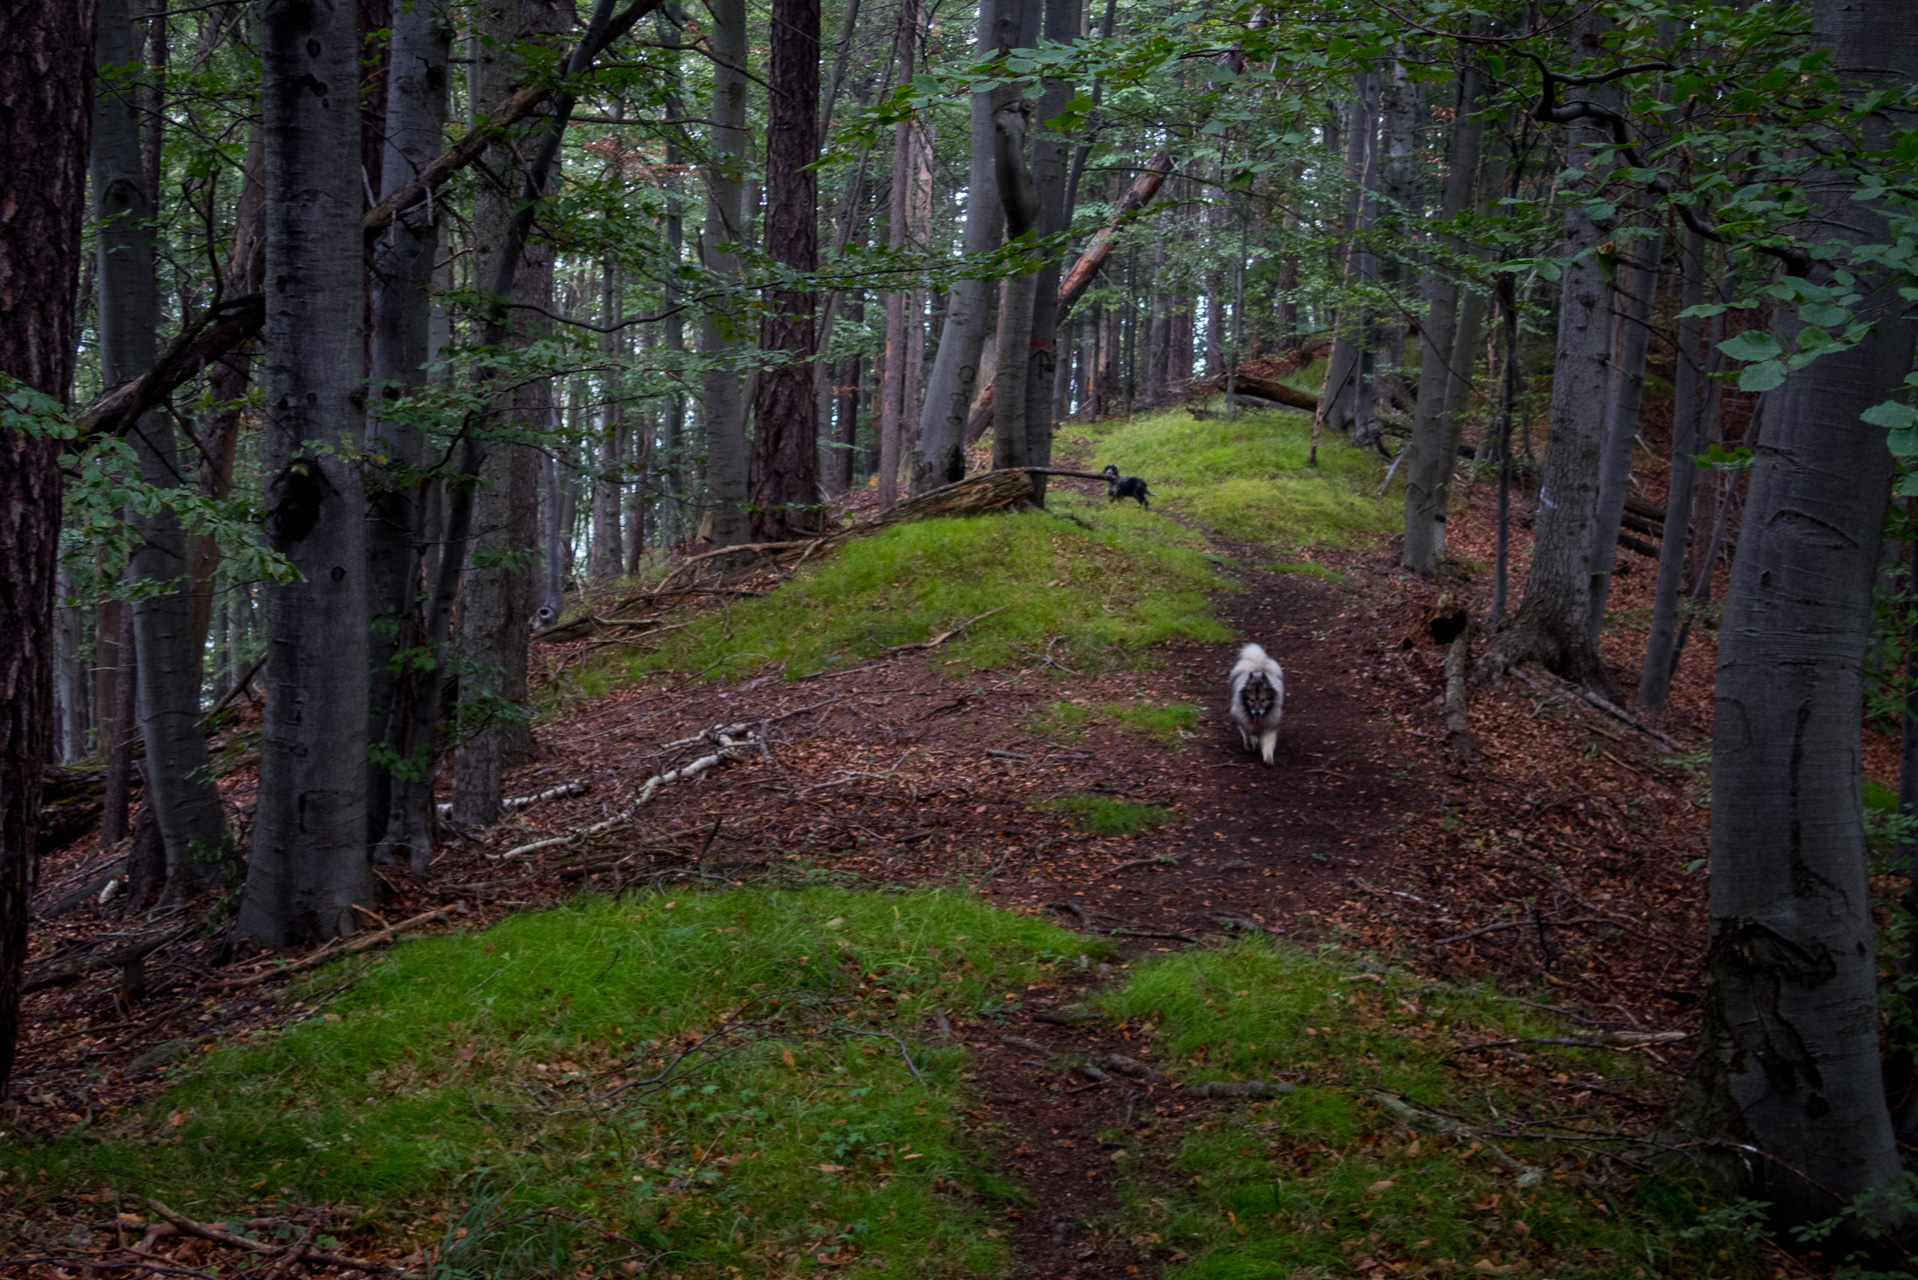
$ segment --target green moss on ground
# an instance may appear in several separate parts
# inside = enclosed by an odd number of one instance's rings
[[[1384,466],[1375,452],[1351,449],[1337,434],[1321,436],[1317,467],[1308,467],[1310,416],[1294,411],[1251,410],[1230,421],[1222,417],[1222,401],[1210,404],[1213,416],[1196,420],[1182,406],[1068,429],[1089,436],[1096,445],[1092,470],[1112,462],[1125,474],[1145,477],[1157,501],[1230,539],[1288,549],[1317,545],[1352,546],[1394,531],[1402,520],[1402,488],[1373,498]]]
[[[1061,636],[1054,652],[1076,670],[1139,660],[1151,645],[1174,641],[1225,642],[1230,634],[1210,613],[1206,593],[1229,588],[1196,538],[1162,516],[1100,512],[1091,529],[1042,513],[912,522],[848,543],[769,595],[695,617],[655,652],[624,660],[623,673],[632,677],[673,669],[726,679],[767,664],[779,664],[794,679],[884,656],[884,647],[926,642],[969,619],[980,619],[938,649],[939,661],[966,671],[1025,661]]]
[[[1126,802],[1090,792],[1078,793],[1035,802],[1032,807],[1040,811],[1064,814],[1069,825],[1097,836],[1130,836],[1140,834],[1182,821],[1176,813],[1163,807]]]
[[[1621,1176],[1596,1161],[1615,1122],[1584,1107],[1579,1082],[1604,1076],[1604,1088],[1660,1094],[1656,1079],[1627,1055],[1525,1044],[1529,1067],[1493,1073],[1462,1066],[1456,1052],[1461,1039],[1509,1041],[1568,1034],[1550,1018],[1483,992],[1445,989],[1329,951],[1316,955],[1285,945],[1248,941],[1154,960],[1098,1002],[1102,1012],[1141,1028],[1159,1066],[1184,1081],[1281,1079],[1297,1087],[1271,1101],[1218,1107],[1199,1124],[1179,1124],[1169,1167],[1160,1148],[1151,1161],[1120,1159],[1122,1206],[1113,1228],[1171,1254],[1168,1280],[1392,1274],[1524,1274],[1562,1278],[1735,1277],[1764,1275],[1736,1223],[1710,1213],[1692,1189],[1662,1178]],[[1446,1132],[1449,1117],[1472,1127],[1471,1137]],[[1137,1146],[1137,1134],[1102,1133],[1101,1138]],[[1409,1120],[1381,1095],[1415,1109]],[[1562,1134],[1565,1145],[1534,1140],[1541,1134]],[[1498,1149],[1517,1167],[1500,1167]]]
[[[956,894],[823,890],[604,897],[510,919],[491,930],[410,941],[369,962],[346,993],[326,998],[354,974],[337,967],[311,982],[307,1019],[285,1035],[221,1047],[192,1061],[179,1082],[139,1118],[51,1145],[0,1151],[9,1198],[115,1187],[160,1198],[203,1221],[267,1201],[359,1205],[363,1217],[340,1232],[444,1246],[442,1278],[574,1275],[588,1261],[611,1272],[635,1257],[669,1257],[672,1272],[787,1276],[849,1264],[865,1276],[999,1277],[1009,1268],[1003,1240],[988,1234],[995,1186],[967,1130],[963,1048],[918,1044],[913,1030],[938,1007],[988,1015],[1009,991],[1054,974],[1053,964],[1099,943]]]

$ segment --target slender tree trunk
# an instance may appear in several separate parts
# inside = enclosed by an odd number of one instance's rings
[[[918,494],[964,478],[966,425],[980,380],[980,362],[989,330],[994,282],[968,278],[957,281],[948,299],[945,322],[930,375],[911,465],[911,493]],[[994,179],[993,95],[980,91],[971,95],[967,206],[961,251],[969,256],[985,255],[997,246],[1005,217]],[[998,4],[1017,0],[980,0],[977,56],[984,59],[995,47]]]
[[[596,474],[592,491],[592,540],[588,555],[588,576],[597,586],[618,577],[623,559],[620,519],[620,494],[623,471],[620,443],[622,406],[617,371],[611,368],[602,378]],[[602,303],[600,311],[602,325],[610,327],[618,322],[624,301],[619,266],[610,259],[602,264]],[[623,336],[619,331],[605,334],[602,345],[610,366],[623,357]]]
[[[69,399],[75,347],[76,280],[80,277],[87,163],[90,145],[95,7],[86,0],[15,6],[0,10],[0,208],[0,264],[32,264],[32,271],[14,271],[0,294],[0,372],[58,403]],[[47,732],[61,488],[55,439],[0,426],[0,560],[7,568],[0,586],[0,686],[9,692],[0,705],[0,1098],[10,1077],[18,1033],[19,979],[25,958]]]
[[[1007,278],[1001,295],[993,418],[995,468],[1032,465],[1027,425],[1029,375],[1036,273],[1028,271]],[[1009,244],[1038,230],[1041,210],[1026,152],[1030,123],[1029,105],[1022,100],[1020,86],[1015,82],[994,90],[994,180],[1005,216],[1005,237]],[[1042,0],[1001,0],[996,12],[995,43],[1003,53],[1032,46],[1038,37],[1043,10]]]
[[[907,335],[910,289],[896,288],[885,295],[884,372],[880,385],[879,452],[879,508],[887,511],[896,503],[906,396]],[[910,119],[899,122],[894,129],[888,216],[888,246],[896,256],[904,253],[909,243],[913,138],[913,123]],[[895,47],[900,83],[909,83],[915,71],[920,17],[917,0],[901,0]]]
[[[1608,233],[1590,218],[1583,200],[1568,200],[1559,255],[1572,261],[1562,274],[1550,437],[1544,461],[1532,562],[1523,600],[1510,625],[1495,638],[1483,660],[1493,670],[1535,660],[1567,678],[1604,690],[1611,688],[1589,635],[1591,553],[1599,459],[1610,370],[1611,291],[1595,252]],[[1610,145],[1609,135],[1588,120],[1572,125],[1569,150],[1575,164],[1590,164],[1593,152]],[[1587,19],[1580,27],[1596,30],[1598,19]]]
[[[1634,445],[1638,432],[1653,314],[1662,257],[1662,238],[1656,235],[1633,246],[1627,294],[1620,298],[1621,329],[1617,361],[1606,408],[1607,421],[1592,549],[1591,600],[1586,621],[1590,646],[1597,648],[1602,631],[1626,499],[1629,492]]]
[[[130,606],[138,670],[138,718],[147,756],[145,803],[152,806],[165,849],[166,892],[171,902],[188,899],[215,877],[227,845],[225,820],[200,726],[201,648],[191,626],[191,580],[186,538],[171,504],[133,518],[139,535],[129,560],[130,577],[137,582],[167,586],[142,592]],[[98,331],[103,382],[112,386],[139,375],[155,363],[161,310],[155,274],[155,211],[145,170],[137,89],[142,43],[125,0],[100,0],[92,174],[100,231]],[[186,477],[171,418],[158,412],[142,416],[131,435],[145,483],[162,488],[179,488]]]
[[[1057,421],[1053,411],[1059,323],[1063,312],[1059,299],[1061,267],[1056,251],[1048,252],[1034,278],[1031,327],[1028,340],[1026,416],[1027,454],[1033,465],[1046,466],[1051,462],[1053,432]],[[1072,94],[1068,83],[1053,76],[1043,81],[1031,145],[1031,167],[1038,233],[1043,237],[1061,235],[1068,229],[1067,176],[1069,149],[1066,138],[1052,129],[1052,121],[1067,108]],[[1080,0],[1044,0],[1044,37],[1055,44],[1070,44],[1077,36],[1080,23]],[[1043,504],[1046,490],[1046,477],[1033,477],[1035,499]]]
[[[426,528],[425,438],[403,415],[381,412],[424,387],[433,329],[432,282],[440,235],[435,210],[424,204],[398,214],[375,248],[370,280],[373,325],[366,432],[369,486],[366,534],[369,603],[373,622],[369,637],[370,733],[386,749],[368,765],[368,840],[377,843],[389,824],[392,790],[390,762],[397,757],[414,679],[439,677],[394,662],[397,655],[422,643],[420,608],[424,547],[438,532]],[[402,5],[392,21],[380,195],[391,194],[438,153],[449,107],[449,66],[452,24],[447,0],[418,0]],[[377,860],[391,860],[382,849]]]
[[[704,264],[722,286],[737,285],[743,277],[740,257],[721,246],[746,243],[749,233],[744,198],[744,155],[747,139],[747,22],[744,0],[714,0],[711,6],[714,89],[709,148],[708,198],[702,248]],[[749,468],[743,378],[730,364],[739,357],[740,343],[733,333],[735,301],[727,299],[709,305],[702,319],[701,349],[716,365],[704,374],[707,500],[714,546],[733,546],[749,539],[749,519],[745,506],[748,494]]]
[[[1354,435],[1360,430],[1360,402],[1364,348],[1364,326],[1358,306],[1348,298],[1353,285],[1364,281],[1360,236],[1366,232],[1364,187],[1375,144],[1376,125],[1370,107],[1372,91],[1368,72],[1357,74],[1346,126],[1344,166],[1348,187],[1342,224],[1344,235],[1341,296],[1335,323],[1335,334],[1321,397],[1320,418],[1325,426]]]
[[[769,312],[762,321],[760,344],[763,351],[782,353],[786,361],[763,370],[757,382],[751,475],[752,535],[755,541],[775,541],[807,535],[821,526],[813,362],[817,297],[810,289],[776,288],[769,293]],[[804,274],[818,268],[816,161],[820,151],[820,0],[774,0],[771,16],[770,86],[771,112],[767,135],[767,182],[766,249],[771,259]]]
[[[1768,408],[1719,640],[1713,743],[1711,927],[1704,1029],[1673,1127],[1690,1140],[1750,1144],[1764,1157],[1751,1160],[1740,1147],[1705,1149],[1713,1170],[1742,1193],[1768,1200],[1785,1223],[1819,1220],[1901,1176],[1880,1068],[1877,975],[1860,792],[1862,677],[1882,523],[1893,470],[1884,430],[1861,421],[1861,412],[1895,393],[1912,364],[1912,334],[1890,273],[1861,266],[1857,314],[1881,321],[1862,344],[1791,372]],[[1918,78],[1918,34],[1901,5],[1882,0],[1815,0],[1809,7],[1814,42],[1832,49],[1831,69],[1851,82],[1852,95]],[[1808,182],[1814,242],[1882,243],[1889,235],[1881,207],[1849,199],[1854,184],[1847,174],[1826,171]],[[1881,148],[1890,126],[1882,118],[1867,128]],[[1867,1208],[1868,1217],[1903,1216],[1895,1207]],[[1822,264],[1811,273],[1815,285],[1830,276]]]
[[[543,378],[522,381],[498,401],[490,431],[501,439],[490,446],[475,499],[471,564],[465,575],[459,618],[462,663],[459,738],[454,758],[453,817],[464,826],[486,826],[499,818],[504,770],[531,758],[531,735],[526,723],[526,649],[532,616],[530,554],[537,546],[538,453],[525,441],[535,439],[549,416],[550,382]],[[518,260],[511,276],[510,299],[519,305],[498,336],[519,349],[545,337],[543,310],[551,310],[554,255],[550,246],[527,239],[521,230],[524,209],[495,187],[479,202],[474,223],[485,231],[480,247],[485,273],[498,280],[509,256]],[[521,0],[516,17],[508,7],[493,42],[503,47],[523,40],[556,41],[573,22],[572,4],[544,0]],[[541,139],[550,133],[497,149],[496,172],[511,173],[516,188],[540,162]],[[522,71],[503,60],[494,64],[504,83],[486,84],[485,101],[505,101]],[[609,525],[616,538],[620,527],[616,495]],[[616,469],[623,459],[615,442],[612,458]]]
[[[1445,403],[1459,336],[1458,315],[1462,287],[1453,269],[1437,271],[1432,278],[1431,305],[1420,330],[1421,359],[1412,433],[1406,447],[1410,452],[1405,464],[1403,567],[1428,577],[1437,572],[1444,536],[1446,480],[1456,461],[1446,453]],[[1477,118],[1481,74],[1475,57],[1461,67],[1439,217],[1448,220],[1459,218],[1471,204],[1473,186],[1477,179],[1483,126]],[[1446,251],[1456,257],[1467,251],[1463,236],[1449,232],[1442,240]]]
[[[96,702],[99,708],[98,744],[103,765],[103,811],[100,830],[101,847],[110,847],[129,835],[129,804],[133,778],[132,759],[137,732],[136,667],[130,608],[119,600],[107,600],[97,606],[95,621]]]
[[[1695,316],[1679,319],[1668,497],[1648,641],[1637,692],[1639,712],[1655,719],[1664,716],[1673,670],[1674,642],[1697,473],[1693,458],[1701,450],[1699,440],[1704,382],[1701,318]],[[1705,240],[1698,232],[1690,232],[1684,240],[1680,313],[1704,302]]]
[[[669,275],[663,287],[666,316],[662,323],[662,338],[674,382],[664,404],[661,477],[660,545],[663,549],[686,535],[684,501],[691,488],[686,446],[685,394],[681,384],[685,346],[683,319],[678,310],[684,293],[677,278]],[[676,181],[667,202],[664,228],[669,258],[675,265],[681,261],[683,250],[683,208]],[[669,137],[665,154],[669,166],[679,165],[682,159],[678,141]]]
[[[357,38],[352,13],[316,5],[272,5],[264,9],[260,25],[266,170],[268,303],[265,330],[267,528],[270,544],[296,567],[302,580],[266,587],[269,655],[257,812],[246,886],[234,932],[274,947],[322,941],[355,931],[354,907],[372,905],[373,885],[366,853],[367,638],[368,608],[362,487],[350,446],[363,436],[363,280]]]

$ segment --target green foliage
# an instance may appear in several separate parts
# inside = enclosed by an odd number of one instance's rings
[[[1086,426],[1096,445],[1094,470],[1112,462],[1125,474],[1145,477],[1157,500],[1228,538],[1282,548],[1355,544],[1372,535],[1391,531],[1402,518],[1401,500],[1371,497],[1383,468],[1377,454],[1349,448],[1339,436],[1322,438],[1317,468],[1307,467],[1311,420],[1298,412],[1250,411],[1231,421],[1219,416],[1196,420],[1181,409],[1169,409]]]
[[[137,1118],[44,1147],[9,1146],[0,1156],[16,1198],[26,1173],[37,1196],[114,1184],[210,1219],[265,1197],[363,1206],[362,1228],[431,1244],[445,1234],[462,1256],[447,1263],[490,1278],[570,1274],[584,1261],[611,1267],[634,1253],[601,1230],[636,1240],[642,1257],[672,1255],[672,1268],[736,1266],[753,1276],[791,1275],[820,1253],[874,1276],[1000,1276],[1008,1265],[1002,1241],[984,1235],[988,1212],[967,1188],[983,1182],[963,1110],[965,1049],[913,1044],[910,1031],[934,1008],[993,1009],[1005,991],[1048,976],[1057,957],[1087,951],[1088,939],[945,892],[877,894],[821,889],[600,898],[513,918],[492,929],[407,942],[365,966],[345,995],[329,998],[352,974],[337,966],[306,982],[305,1020],[284,1035],[220,1046],[180,1070],[180,1081]]]
[[[1657,1088],[1652,1077],[1618,1056],[1532,1045],[1524,1050],[1542,1069],[1505,1078],[1478,1077],[1463,1091],[1453,1053],[1461,1036],[1476,1040],[1565,1035],[1550,1019],[1485,993],[1437,987],[1326,951],[1316,956],[1287,946],[1249,942],[1153,960],[1098,1003],[1104,1013],[1137,1025],[1158,1066],[1185,1081],[1286,1078],[1298,1087],[1271,1102],[1219,1109],[1183,1129],[1173,1161],[1121,1159],[1119,1229],[1177,1251],[1169,1280],[1346,1275],[1368,1255],[1418,1272],[1427,1267],[1594,1278],[1676,1273],[1691,1276],[1757,1276],[1757,1252],[1747,1240],[1682,1241],[1677,1230],[1699,1223],[1702,1204],[1687,1186],[1649,1178],[1633,1192],[1603,1189],[1558,1147],[1521,1137],[1539,1130],[1589,1138],[1611,1124],[1578,1107],[1576,1080],[1602,1070],[1609,1088]],[[1400,1119],[1379,1095],[1425,1110],[1426,1121]],[[1446,1117],[1461,1117],[1475,1132],[1469,1140],[1446,1132]],[[1498,1168],[1494,1144],[1524,1169]]]
[[[1043,811],[1064,814],[1069,825],[1098,836],[1133,836],[1182,821],[1177,814],[1163,807],[1126,802],[1092,792],[1081,792],[1032,803],[1032,808]]]
[[[1152,524],[1120,515],[1091,532],[1047,514],[1028,514],[912,522],[854,541],[809,567],[770,595],[700,617],[659,650],[630,664],[631,675],[667,669],[700,672],[723,678],[765,663],[779,663],[791,679],[883,656],[882,646],[922,643],[972,618],[980,619],[938,649],[946,664],[973,671],[1009,662],[1028,662],[1055,637],[1064,637],[1054,656],[1070,655],[1069,666],[1137,660],[1148,645],[1180,640],[1223,642],[1229,635],[1209,614],[1205,593],[1228,587],[1181,531],[1147,530]]]

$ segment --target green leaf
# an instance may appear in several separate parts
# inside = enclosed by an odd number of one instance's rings
[[[1845,324],[1850,318],[1849,312],[1838,306],[1821,304],[1803,306],[1798,315],[1804,323],[1829,329]]]
[[[1861,413],[1860,418],[1868,424],[1895,431],[1908,430],[1918,426],[1918,409],[1895,401],[1888,401],[1870,407]]]
[[[1719,344],[1719,350],[1731,358],[1743,361],[1758,361],[1774,359],[1782,354],[1781,347],[1771,335],[1760,330],[1749,330]]]
[[[1746,392],[1761,392],[1776,388],[1784,382],[1786,375],[1785,362],[1778,360],[1767,360],[1747,367],[1742,371],[1739,381],[1739,390]]]

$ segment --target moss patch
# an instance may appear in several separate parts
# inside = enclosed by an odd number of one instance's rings
[[[245,1205],[329,1202],[361,1206],[363,1216],[340,1231],[446,1247],[445,1264],[473,1277],[572,1276],[587,1262],[613,1273],[636,1254],[672,1258],[671,1271],[782,1277],[848,1264],[869,1276],[1001,1276],[1009,1263],[981,1188],[989,1187],[964,1114],[964,1048],[917,1044],[913,1030],[932,1008],[987,1010],[1003,989],[1054,975],[1054,962],[1095,942],[956,894],[813,891],[631,896],[516,917],[490,930],[411,941],[374,960],[347,994],[308,1005],[309,1018],[284,1036],[215,1048],[142,1117],[51,1146],[0,1151],[12,1198],[113,1187],[162,1198],[195,1218],[218,1219]],[[338,988],[337,969],[313,980],[313,993]]]
[[[1064,814],[1069,825],[1098,836],[1130,836],[1140,834],[1181,821],[1177,814],[1162,807],[1130,803],[1088,791],[1032,803],[1036,810]]]
[[[1168,508],[1189,516],[1230,539],[1290,548],[1322,544],[1350,546],[1395,529],[1402,520],[1402,498],[1372,496],[1384,466],[1376,453],[1352,449],[1337,434],[1321,437],[1317,467],[1308,467],[1310,417],[1294,411],[1250,411],[1231,421],[1219,416],[1196,419],[1180,407],[1084,427],[1095,443],[1094,470],[1112,462],[1125,474],[1142,476]]]
[[[1150,645],[1171,641],[1224,642],[1229,634],[1211,615],[1205,594],[1230,587],[1199,548],[1203,543],[1164,517],[1101,512],[1093,530],[1041,513],[924,521],[905,525],[847,544],[768,596],[698,617],[655,653],[628,660],[625,669],[632,677],[663,670],[703,672],[717,679],[775,662],[793,679],[882,656],[887,645],[922,643],[972,618],[980,619],[938,649],[935,659],[965,671],[1031,660],[1024,651],[1042,651],[1053,637],[1064,637],[1054,653],[1075,669],[1138,659]]]

